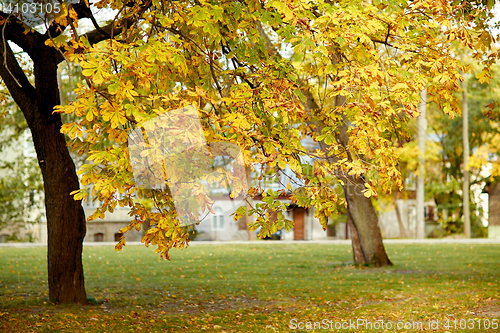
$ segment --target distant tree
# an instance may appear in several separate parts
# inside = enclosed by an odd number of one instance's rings
[[[27,124],[22,114],[6,90],[0,88],[0,154],[4,156],[0,161],[0,228],[13,233],[10,239],[21,240],[18,234],[21,228],[29,228],[29,224],[40,222],[43,210],[40,203],[40,197],[43,197],[43,185],[39,168],[37,167],[35,158],[24,155],[25,148],[31,139],[27,133]]]
[[[498,143],[500,138],[500,112],[498,94],[500,83],[498,76],[500,69],[497,64],[492,67],[492,78],[487,82],[472,75],[467,82],[469,110],[469,141],[472,155],[469,162],[471,177],[471,185],[478,190],[484,189],[485,184],[498,182],[500,178],[500,165],[497,160],[500,153],[500,147]],[[441,206],[459,217],[453,221],[448,213],[448,221],[443,221],[446,229],[461,232],[463,228],[463,208],[461,203],[462,193],[460,186],[463,175],[463,151],[462,146],[463,142],[460,136],[462,132],[460,119],[446,122],[442,121],[436,129],[441,134],[442,160],[440,173],[433,185],[430,189],[435,192]],[[471,214],[471,227],[472,235],[476,237],[483,237],[487,236],[487,230],[484,226],[481,218],[484,211],[483,203],[478,196],[471,192],[470,201],[471,212],[479,212],[479,214]]]
[[[438,147],[436,159],[430,169],[426,190],[427,195],[435,199],[439,212],[439,219],[448,234],[463,232],[463,208],[462,203],[463,157],[462,117],[451,119],[437,110],[432,110],[429,119],[430,132],[435,136]],[[483,150],[485,146],[491,146],[494,137],[499,134],[498,129],[484,114],[488,110],[486,106],[494,101],[493,91],[497,89],[495,79],[490,84],[480,83],[478,79],[473,76],[468,80],[469,139],[471,151],[476,153],[479,148]],[[477,185],[483,188],[490,175],[483,167],[485,163],[472,168],[471,179],[471,185],[477,189]],[[472,237],[485,237],[486,229],[482,224],[481,214],[471,214]],[[475,212],[484,212],[479,196],[470,191],[470,211]]]
[[[27,159],[21,155],[13,161],[6,162],[4,161],[0,162],[0,230],[4,229],[12,232],[11,236],[12,240],[36,241],[33,235],[27,235],[28,238],[22,238],[19,235],[20,228],[29,229],[31,224],[37,223],[41,221],[43,208],[40,204],[40,198],[43,194],[43,185],[41,181],[41,176],[34,160]]]

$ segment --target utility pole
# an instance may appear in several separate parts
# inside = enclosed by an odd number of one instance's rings
[[[246,211],[246,215],[244,216],[246,225],[246,227],[248,234],[248,240],[254,240],[258,239],[255,230],[251,230],[249,229],[249,225],[253,223],[253,216],[249,216],[249,212],[252,208],[253,202],[251,197],[247,196],[245,200]],[[247,166],[246,168],[247,180],[247,184],[249,189],[251,187],[252,179],[253,181],[251,174],[252,171],[250,166]]]
[[[425,161],[425,146],[427,122],[426,118],[427,91],[426,88],[420,93],[421,101],[419,107],[420,115],[417,120],[418,132],[418,145],[420,156],[420,164],[418,170],[416,193],[417,208],[416,239],[424,239],[425,235],[424,206],[424,200],[425,196],[424,187]]]
[[[464,227],[464,233],[466,238],[471,238],[470,231],[470,222],[469,199],[469,172],[468,163],[470,152],[469,142],[468,127],[468,110],[467,87],[467,83],[464,77],[464,81],[462,82],[463,92],[462,107],[463,129],[463,205]]]

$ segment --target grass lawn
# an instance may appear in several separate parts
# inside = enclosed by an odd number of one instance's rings
[[[183,250],[172,250],[171,261],[162,260],[152,250],[141,246],[127,246],[119,253],[112,247],[85,246],[84,263],[87,294],[97,304],[88,306],[63,306],[49,304],[46,276],[46,248],[0,248],[0,332],[290,332],[302,326],[318,332],[327,330],[346,332],[381,331],[382,320],[386,332],[420,332],[417,322],[422,322],[423,330],[441,332],[500,332],[500,244],[390,244],[385,246],[395,266],[388,268],[354,268],[349,263],[352,259],[351,246],[328,244],[279,244],[264,241],[260,244],[195,245]]]

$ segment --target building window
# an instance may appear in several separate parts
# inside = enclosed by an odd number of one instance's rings
[[[224,213],[222,209],[218,207],[216,207],[215,209],[214,207],[215,214],[216,215],[212,217],[212,229],[215,230],[220,230],[224,229]]]
[[[29,192],[29,207],[32,207],[35,203],[35,190],[33,190]]]
[[[91,193],[92,193],[92,187],[89,187],[88,190],[88,195],[86,201],[86,207],[89,208],[97,208],[101,207],[102,203],[97,197],[93,197]]]
[[[404,182],[405,184],[405,189],[408,191],[415,191],[416,189],[416,175],[411,173],[405,178]]]
[[[114,235],[114,239],[116,242],[120,241],[120,240],[123,235],[123,233],[115,233]]]
[[[23,155],[26,157],[37,157],[33,142],[31,133],[29,129],[24,132],[24,148]]]
[[[90,209],[99,208],[102,206],[103,201],[99,200],[97,193],[93,196],[92,194],[93,186],[88,186],[87,189],[87,197],[85,201],[85,207]],[[118,200],[122,200],[127,197],[125,193],[119,193],[119,192],[114,195],[114,199]],[[125,208],[127,207],[122,207],[118,204],[116,208]]]
[[[415,206],[409,206],[408,209],[408,229],[411,230],[415,230],[416,226],[416,217],[417,213],[416,208]]]
[[[332,223],[327,225],[327,236],[330,237],[336,237],[336,229],[337,225]]]
[[[424,207],[424,211],[425,219],[428,220],[437,220],[437,214],[435,211],[433,206],[426,206],[428,207]]]
[[[3,235],[0,235],[0,243],[6,243],[9,236],[10,235],[5,234],[1,234]]]
[[[95,234],[94,235],[94,242],[103,242],[104,240],[104,234],[102,233],[97,233]]]

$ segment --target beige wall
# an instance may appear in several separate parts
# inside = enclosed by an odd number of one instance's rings
[[[87,232],[84,241],[87,242],[94,242],[96,233],[102,233],[104,242],[115,242],[115,234],[119,233],[119,230],[127,226],[133,220],[128,214],[130,210],[129,208],[117,207],[113,213],[106,212],[104,218],[87,222]],[[126,241],[141,241],[144,234],[142,230],[138,231],[134,229],[126,233],[125,236]],[[91,215],[95,212],[95,208],[85,208],[85,214],[87,217]]]
[[[112,222],[108,221],[91,221],[87,223],[87,232],[85,237],[84,242],[95,242],[95,235],[99,233],[103,233],[103,242],[115,242],[115,234],[119,233],[119,229],[126,227],[130,222],[122,221],[123,222],[115,221]],[[141,229],[141,231],[131,230],[125,234],[125,241],[141,241],[144,233]]]
[[[118,209],[112,214],[108,213],[104,220],[87,221],[87,230],[84,242],[94,242],[95,238],[95,234],[102,233],[104,242],[115,242],[115,233],[119,233],[119,230],[127,226],[131,220],[131,217],[127,215],[128,209]],[[19,233],[21,237],[25,237],[30,231],[32,234],[35,242],[43,243],[47,244],[47,224],[45,221],[40,223],[32,225],[28,225],[27,228],[21,228]],[[131,230],[125,234],[126,241],[141,241],[144,233],[141,229],[141,231]],[[5,228],[0,231],[0,235],[12,235],[12,230]],[[86,216],[90,216],[93,211],[86,209]]]

